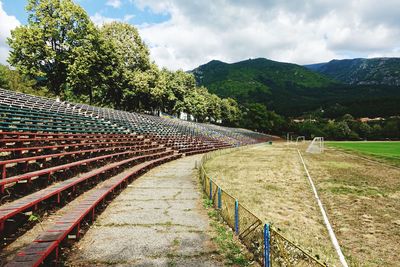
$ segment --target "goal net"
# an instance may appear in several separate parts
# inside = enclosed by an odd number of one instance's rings
[[[312,141],[310,145],[308,147],[306,151],[308,153],[322,153],[324,150],[324,138],[322,137],[315,137]]]

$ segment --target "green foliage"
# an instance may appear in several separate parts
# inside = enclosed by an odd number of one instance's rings
[[[46,85],[51,92],[57,95],[61,95],[66,87],[67,78],[69,74],[68,66],[75,64],[75,50],[84,48],[91,43],[95,29],[93,25],[85,11],[71,0],[29,0],[26,8],[29,14],[28,20],[28,24],[18,27],[11,32],[11,36],[8,40],[11,49],[10,56],[8,60],[10,64],[16,67],[22,74],[32,78],[39,79]]]
[[[41,220],[40,215],[36,214],[34,214],[33,212],[29,214],[29,216],[28,221],[30,222],[34,222],[34,223],[38,222],[42,230],[44,231],[44,229],[42,225],[42,218]]]
[[[103,36],[114,44],[114,48],[117,54],[118,58],[121,62],[125,75],[130,72],[137,70],[145,71],[151,68],[150,64],[149,51],[147,47],[140,37],[137,29],[132,25],[127,23],[117,22],[112,22],[106,24],[102,26],[100,30]]]
[[[8,89],[9,88],[7,74],[8,76],[9,69],[5,66],[1,64],[0,65],[0,88],[4,88]]]
[[[218,61],[212,61],[193,70],[197,83],[208,87],[211,92],[223,97],[232,97],[244,106],[255,103],[259,103],[281,115],[292,117],[297,117],[317,109],[324,110],[323,117],[334,119],[349,113],[356,117],[370,117],[399,115],[398,103],[400,102],[400,87],[385,85],[351,85],[341,84],[324,76],[297,65],[277,62],[264,59],[255,59],[229,64]],[[285,123],[281,128],[286,128]]]
[[[210,90],[212,91],[212,86],[215,82],[224,81],[230,82],[234,81],[244,85],[249,83],[253,86],[244,88],[253,89],[259,87],[264,91],[271,85],[275,85],[284,86],[287,81],[308,87],[322,87],[334,83],[330,79],[310,71],[305,68],[295,64],[277,62],[261,58],[256,59],[251,59],[231,64],[227,64],[219,61],[212,61],[207,64],[201,66],[193,71],[196,76],[197,81],[201,84],[207,85],[211,85]]]
[[[162,109],[166,112],[170,114],[176,114],[185,110],[184,102],[185,96],[196,87],[194,76],[185,72],[181,70],[174,72],[163,69],[162,72],[162,76],[165,80],[165,89],[162,100]]]
[[[108,88],[106,95],[112,104],[112,106],[133,111],[142,111],[149,105],[155,104],[149,102],[150,94],[149,88],[155,85],[158,75],[158,71],[157,67],[150,63],[149,52],[148,48],[141,39],[136,28],[130,24],[119,22],[113,22],[104,25],[99,29],[101,38],[104,40],[105,44],[104,48],[107,53],[107,61],[112,62],[112,66],[107,73],[106,78],[109,80],[105,83],[110,84]]]
[[[199,120],[197,121],[204,122],[207,116],[207,96],[208,92],[204,87],[202,88],[195,88],[189,92],[188,93],[184,98],[183,104],[184,108],[183,110],[187,113],[191,114]]]
[[[224,125],[231,126],[238,126],[239,120],[242,116],[241,111],[238,104],[234,99],[230,98],[225,98],[221,100],[221,116],[222,122]]]
[[[68,99],[80,102],[85,102],[91,104],[105,105],[108,106],[112,104],[111,98],[110,97],[113,93],[115,81],[117,80],[118,75],[115,71],[117,64],[116,54],[112,45],[101,35],[97,29],[93,28],[91,31],[92,35],[87,37],[82,46],[76,47],[72,50],[72,55],[74,59],[73,63],[68,66],[68,77],[67,75],[68,88],[70,93]],[[91,22],[88,26],[94,27]]]
[[[40,221],[40,217],[37,215],[32,213],[29,217],[28,220],[29,221],[33,222]]]
[[[258,131],[270,133],[276,132],[280,132],[280,131],[285,123],[285,121],[283,117],[279,115],[272,111],[267,110],[266,106],[262,104],[258,103],[247,104],[244,110],[241,124],[246,128]]]
[[[208,208],[212,208],[213,207],[213,203],[212,200],[209,199],[205,197],[203,199],[203,206],[208,209]]]
[[[0,86],[21,92],[37,94],[44,90],[38,90],[40,85],[46,86],[51,93],[62,97],[67,100],[117,108],[130,111],[153,112],[160,110],[172,114],[177,114],[183,111],[192,115],[199,121],[217,121],[222,119],[222,123],[235,124],[239,119],[240,113],[236,102],[232,99],[222,101],[218,96],[209,93],[206,87],[196,87],[194,76],[182,71],[171,72],[165,69],[160,70],[155,64],[150,61],[149,50],[139,35],[138,30],[130,24],[119,22],[113,22],[96,29],[84,10],[71,0],[29,0],[27,7],[29,15],[28,24],[15,29],[8,40],[11,50],[9,61],[18,71],[12,71],[2,65],[0,69]]]
[[[352,135],[352,131],[349,127],[346,121],[335,122],[333,121],[329,121],[327,125],[324,127],[324,131],[326,135],[330,136],[334,136],[336,140],[344,140],[349,139]]]
[[[2,88],[23,93],[32,94],[42,96],[47,96],[51,95],[46,88],[37,86],[36,81],[28,78],[28,77],[21,74],[16,70],[12,70],[8,67],[0,64],[0,88]]]
[[[306,136],[306,138],[311,139],[316,136],[322,136],[329,140],[376,140],[389,139],[398,140],[400,136],[400,118],[396,117],[388,118],[384,120],[376,121],[372,121],[368,123],[354,119],[351,115],[348,114],[335,120],[331,119],[318,118],[308,119],[300,123],[291,124],[290,131],[297,133],[297,134]]]
[[[248,60],[231,64],[227,64],[219,61],[212,61],[207,64],[201,66],[193,71],[199,85],[207,86],[211,92],[223,97],[231,97],[237,100],[242,104],[258,102],[278,111],[283,111],[279,108],[282,102],[288,103],[292,100],[290,96],[293,90],[303,91],[306,88],[325,87],[334,84],[332,80],[294,64],[282,63],[260,58],[258,59]]]
[[[227,265],[238,266],[249,266],[250,262],[245,252],[241,247],[239,242],[234,236],[232,230],[222,223],[222,219],[219,213],[213,207],[212,201],[205,197],[203,197],[203,206],[207,209],[209,218],[212,220],[210,224],[217,235],[211,239],[217,244],[219,253],[220,253],[225,257]]]

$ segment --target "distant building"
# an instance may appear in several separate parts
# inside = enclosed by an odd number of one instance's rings
[[[366,117],[362,117],[364,118],[359,118],[358,121],[363,122],[379,121],[382,121],[386,119],[381,117],[372,118]]]

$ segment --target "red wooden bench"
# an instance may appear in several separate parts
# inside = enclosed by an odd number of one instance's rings
[[[129,142],[142,142],[146,139],[138,138],[134,138],[128,137],[122,138],[112,138],[102,136],[104,137],[90,138],[81,137],[79,138],[63,138],[65,137],[57,138],[26,138],[4,139],[0,139],[0,148],[15,148],[39,145],[42,145],[43,143],[52,144],[72,144],[85,143],[100,142],[98,141],[107,142],[111,142],[115,141],[124,142],[124,141]]]
[[[20,147],[4,148],[0,148],[0,153],[6,153],[10,154],[9,157],[16,157],[20,158],[27,154],[31,154],[45,152],[56,152],[61,150],[65,151],[69,151],[80,148],[89,148],[87,147],[97,148],[124,145],[140,145],[145,143],[143,139],[139,141],[135,141],[113,142],[91,142],[75,143],[69,144],[67,143],[59,145],[48,145],[28,147]]]
[[[112,146],[100,148],[91,149],[74,151],[58,153],[49,154],[37,156],[21,158],[0,161],[1,179],[7,178],[7,168],[16,165],[14,164],[19,164],[23,163],[24,165],[21,171],[27,171],[29,166],[33,161],[35,162],[47,160],[51,160],[63,158],[70,156],[73,156],[77,157],[86,155],[87,156],[88,154],[93,155],[99,154],[102,152],[108,152],[134,150],[141,148],[147,148],[151,145],[146,145],[142,146]]]
[[[78,177],[71,178],[55,184],[44,189],[4,205],[0,206],[0,233],[3,231],[6,220],[11,218],[18,214],[25,212],[33,208],[40,203],[53,197],[57,196],[57,202],[60,203],[60,194],[72,188],[74,188],[79,185],[87,182],[91,179],[98,179],[100,175],[114,169],[121,168],[133,163],[142,162],[157,157],[162,157],[171,155],[174,151],[164,151],[130,158],[104,166],[93,171],[84,174]]]
[[[131,172],[125,176],[121,177],[116,176],[108,180],[99,188],[92,190],[88,196],[71,210],[55,222],[52,226],[37,237],[33,242],[17,253],[13,261],[5,265],[9,267],[14,266],[38,266],[45,262],[49,255],[53,254],[56,262],[58,258],[58,249],[64,239],[66,239],[68,235],[73,234],[78,238],[80,233],[80,223],[86,219],[93,221],[96,207],[109,195],[114,193],[114,191],[117,187],[122,186],[133,180],[137,175],[142,173],[153,167],[163,163],[180,157],[180,154],[176,154],[152,160],[135,166]]]
[[[0,142],[3,142],[4,140],[17,139],[44,139],[42,140],[49,139],[58,139],[56,138],[65,139],[67,138],[72,139],[83,139],[81,138],[87,139],[108,138],[112,139],[121,138],[143,138],[143,136],[134,134],[105,134],[77,133],[44,133],[28,132],[0,132]]]
[[[100,156],[83,160],[77,161],[70,163],[48,168],[23,174],[1,179],[0,182],[1,193],[4,193],[5,186],[9,184],[18,182],[23,181],[29,181],[33,178],[46,175],[50,178],[50,175],[54,173],[62,170],[66,170],[74,167],[99,161],[116,157],[121,157],[125,156],[137,155],[141,153],[148,153],[152,151],[158,151],[165,150],[165,148],[156,148],[148,150],[131,151],[127,151]]]

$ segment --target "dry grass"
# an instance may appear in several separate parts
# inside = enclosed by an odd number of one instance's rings
[[[345,254],[352,266],[399,266],[400,256],[398,252],[400,248],[400,169],[366,159],[361,158],[356,155],[342,153],[333,149],[328,149],[325,153],[318,155],[303,154],[311,175],[320,193],[321,198],[326,208],[340,243],[344,249]]]
[[[206,163],[206,170],[214,180],[225,190],[229,192],[264,221],[272,223],[275,227],[281,230],[284,235],[315,255],[331,265],[338,265],[338,259],[333,249],[327,232],[325,228],[318,208],[307,180],[296,150],[281,143],[270,146],[265,144],[247,148],[227,154],[218,156]]]

